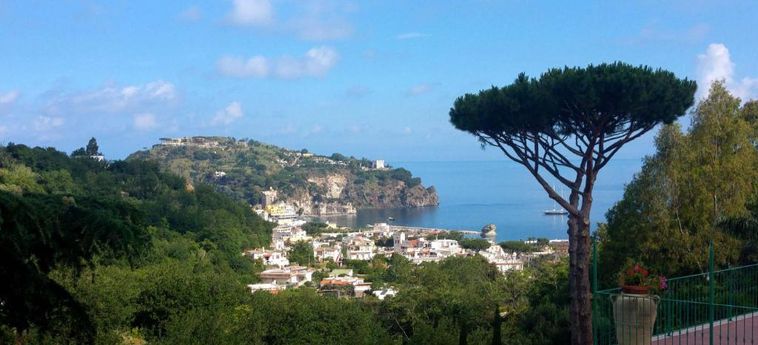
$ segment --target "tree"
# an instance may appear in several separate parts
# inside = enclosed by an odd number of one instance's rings
[[[498,244],[506,251],[511,252],[517,252],[522,253],[529,252],[533,251],[534,248],[530,245],[522,241],[504,241]]]
[[[312,245],[308,242],[302,241],[298,241],[293,245],[288,254],[288,258],[290,262],[294,262],[303,265],[310,265],[314,260],[314,254]]]
[[[715,257],[717,265],[736,263],[743,240],[750,247],[750,230],[749,202],[754,196],[754,186],[758,178],[758,152],[755,148],[754,118],[749,117],[749,103],[740,110],[740,101],[729,94],[722,83],[714,83],[707,98],[701,101],[692,116],[692,125],[689,132],[683,133],[677,124],[665,125],[656,137],[656,153],[646,158],[642,169],[626,187],[623,198],[607,212],[607,232],[601,252],[601,275],[612,281],[611,275],[619,271],[629,257],[645,262],[654,270],[668,274],[683,275],[703,272],[707,265],[707,244],[712,241],[718,249]]]
[[[15,328],[17,344],[23,344],[28,330],[34,327],[43,332],[55,331],[59,334],[62,326],[81,342],[90,342],[94,332],[91,321],[84,308],[66,289],[47,275],[56,268],[67,268],[78,274],[85,265],[91,265],[95,256],[107,257],[111,254],[134,254],[145,244],[145,237],[138,225],[139,220],[132,206],[118,201],[93,200],[35,194],[28,194],[23,197],[0,191],[0,248],[0,296],[0,322]]]
[[[599,172],[625,144],[641,136],[662,123],[670,123],[683,114],[693,104],[696,85],[693,81],[679,79],[671,72],[617,62],[582,68],[575,67],[549,70],[537,79],[520,74],[512,84],[500,88],[496,87],[457,98],[449,113],[451,122],[457,128],[475,135],[484,147],[489,145],[502,151],[507,158],[525,167],[552,199],[569,212],[568,227],[570,262],[569,288],[571,297],[570,316],[572,323],[571,344],[592,344],[591,299],[589,277],[590,221],[594,185]],[[549,178],[569,187],[570,193],[568,200],[555,191]]]
[[[460,246],[466,249],[470,249],[476,251],[476,252],[488,249],[490,246],[490,242],[486,240],[482,239],[472,238],[465,238],[460,241]]]
[[[85,150],[87,155],[92,156],[100,155],[101,154],[99,151],[99,147],[95,138],[93,136],[88,142],[88,143]]]

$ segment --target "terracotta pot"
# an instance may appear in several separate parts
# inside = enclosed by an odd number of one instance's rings
[[[632,294],[644,295],[649,293],[650,288],[651,287],[647,286],[625,285],[622,288],[623,293]]]
[[[657,296],[652,296],[648,294],[632,294],[622,293],[622,294],[611,296],[613,308],[613,314],[618,345],[650,345],[652,341],[653,329],[657,313],[657,308],[660,298]]]

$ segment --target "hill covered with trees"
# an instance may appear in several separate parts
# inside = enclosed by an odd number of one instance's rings
[[[416,207],[438,205],[438,198],[434,187],[424,188],[419,177],[414,177],[407,169],[377,166],[376,162],[342,155],[338,153],[328,156],[313,155],[306,150],[293,151],[251,140],[240,140],[224,137],[189,137],[175,139],[165,138],[151,149],[137,152],[129,156],[127,160],[141,159],[157,162],[164,170],[190,179],[194,182],[202,182],[215,186],[218,191],[253,204],[260,204],[264,198],[262,192],[272,189],[276,190],[279,198],[299,208],[306,214],[320,215],[340,212],[350,206],[357,208]]]

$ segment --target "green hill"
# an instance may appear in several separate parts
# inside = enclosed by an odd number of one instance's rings
[[[294,205],[307,214],[318,215],[343,213],[351,207],[360,208],[415,207],[438,205],[438,197],[433,187],[427,188],[421,185],[421,180],[402,168],[373,168],[375,162],[364,159],[357,159],[336,153],[328,157],[309,153],[305,150],[294,151],[251,140],[238,140],[226,137],[189,137],[185,138],[164,138],[150,149],[132,154],[126,160],[142,159],[156,162],[165,170],[189,179],[194,183],[201,182],[213,185],[218,191],[253,204],[260,204],[265,200],[262,192],[272,189],[277,191],[278,198]]]

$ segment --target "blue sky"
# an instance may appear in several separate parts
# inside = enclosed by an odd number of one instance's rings
[[[730,90],[745,99],[758,97],[758,50],[754,26],[758,5],[755,1],[506,1],[397,1],[243,0],[192,2],[164,1],[0,1],[0,141],[55,147],[70,152],[94,135],[108,158],[123,158],[131,152],[155,144],[160,136],[221,135],[250,138],[295,149],[306,148],[321,154],[341,153],[393,161],[503,159],[495,150],[482,151],[474,137],[455,130],[448,122],[448,110],[456,96],[492,86],[510,83],[520,71],[536,76],[550,67],[617,61],[661,67],[704,84],[717,79],[725,79]],[[619,154],[623,158],[638,158],[652,151],[650,135],[631,145]]]

